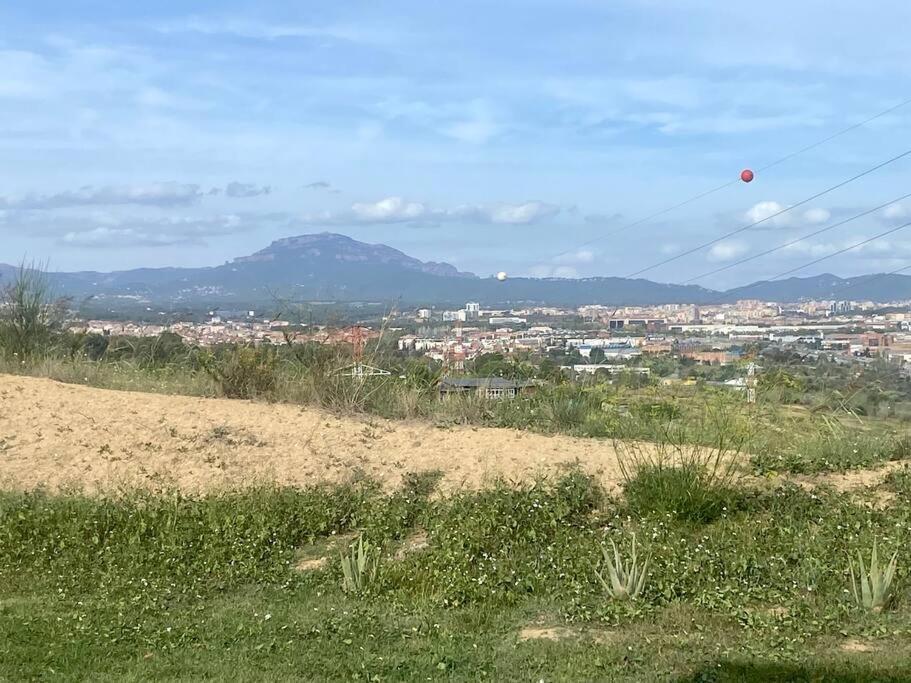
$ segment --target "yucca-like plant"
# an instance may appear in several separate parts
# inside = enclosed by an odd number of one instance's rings
[[[377,573],[379,558],[379,554],[374,547],[364,540],[361,534],[356,544],[352,544],[347,555],[343,554],[341,558],[342,575],[342,589],[348,593],[361,593],[375,578]]]
[[[860,551],[857,552],[857,568],[853,561],[849,560],[849,569],[851,577],[852,591],[855,602],[860,606],[877,613],[881,611],[887,604],[891,596],[892,585],[897,565],[897,552],[893,554],[889,562],[882,569],[879,564],[877,545],[874,540],[868,572]]]
[[[615,543],[611,540],[613,558],[606,548],[602,546],[603,564],[607,574],[607,578],[603,575],[603,571],[594,570],[605,591],[612,599],[621,600],[633,600],[639,596],[644,586],[647,576],[649,557],[640,565],[637,550],[635,534],[632,535],[631,555],[628,562],[624,562]]]

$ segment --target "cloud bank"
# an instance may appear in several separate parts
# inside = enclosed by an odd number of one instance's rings
[[[562,207],[536,200],[514,204],[504,203],[489,205],[460,205],[450,208],[433,208],[421,202],[410,201],[398,196],[391,196],[375,202],[355,202],[348,210],[336,212],[329,211],[307,214],[301,217],[301,223],[308,225],[337,225],[341,224],[358,225],[404,223],[429,223],[457,222],[479,224],[525,225],[556,217],[560,212]]]
[[[88,206],[136,205],[166,207],[175,207],[195,204],[204,196],[198,184],[183,184],[175,182],[159,182],[144,184],[96,187],[92,186],[84,186],[78,189],[49,195],[29,194],[22,196],[0,196],[0,209],[11,210],[48,210]]]

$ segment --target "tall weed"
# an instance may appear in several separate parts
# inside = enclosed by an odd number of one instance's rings
[[[700,415],[693,417],[687,426],[669,422],[654,443],[615,441],[627,504],[635,513],[667,515],[687,522],[710,522],[727,510],[737,500],[736,485],[741,474],[740,457],[746,437],[731,420],[730,413],[718,405],[707,405]]]
[[[268,346],[256,347],[248,346],[233,346],[221,353],[203,352],[200,357],[200,362],[203,368],[216,382],[222,395],[229,398],[238,398],[251,399],[271,396],[274,391],[277,379],[276,372],[277,359],[274,351]]]

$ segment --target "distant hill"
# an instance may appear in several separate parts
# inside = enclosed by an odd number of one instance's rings
[[[866,275],[850,278],[842,278],[829,273],[803,278],[790,278],[778,281],[760,281],[724,292],[724,301],[734,301],[744,299],[790,302],[813,299],[869,300],[882,302],[906,299],[911,299],[911,276],[896,274],[878,274]]]
[[[574,306],[589,303],[612,305],[643,305],[667,303],[705,304],[751,298],[775,301],[797,301],[803,299],[870,299],[880,301],[911,299],[911,276],[897,275],[843,279],[830,275],[757,283],[722,292],[691,285],[662,284],[647,280],[609,277],[574,279],[552,278],[511,278],[503,282],[461,271],[447,263],[423,262],[385,245],[364,243],[339,234],[323,233],[284,238],[255,253],[216,267],[136,269],[127,271],[56,273],[49,274],[55,291],[78,298],[92,298],[111,303],[125,301],[188,306],[260,306],[280,300],[304,301],[387,302],[397,300],[411,305],[460,304],[473,299],[492,306],[531,303]],[[0,280],[7,281],[15,277],[15,267],[0,264]]]

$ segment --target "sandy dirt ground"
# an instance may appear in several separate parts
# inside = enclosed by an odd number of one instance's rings
[[[189,493],[273,483],[298,486],[346,481],[366,475],[393,489],[407,472],[443,471],[442,490],[483,487],[497,478],[526,482],[541,474],[555,474],[576,461],[612,490],[620,480],[616,453],[609,441],[543,435],[502,429],[459,427],[442,429],[426,423],[389,421],[363,417],[345,418],[298,406],[115,391],[65,384],[46,379],[0,375],[0,488],[15,489],[46,488],[50,490],[73,487],[95,492],[138,487],[177,487]]]
[[[611,441],[544,435],[505,429],[466,427],[440,428],[425,422],[397,422],[368,417],[342,417],[310,408],[290,405],[105,390],[30,377],[0,375],[0,488],[25,490],[37,488],[109,492],[135,488],[177,488],[189,494],[270,484],[301,486],[323,483],[338,483],[368,477],[393,490],[408,472],[442,471],[442,492],[483,488],[498,479],[526,483],[541,475],[557,475],[574,464],[598,478],[607,491],[618,491],[621,479],[617,453]],[[889,463],[875,470],[813,476],[792,475],[787,478],[808,489],[823,484],[841,491],[875,489],[889,471],[904,463]]]

